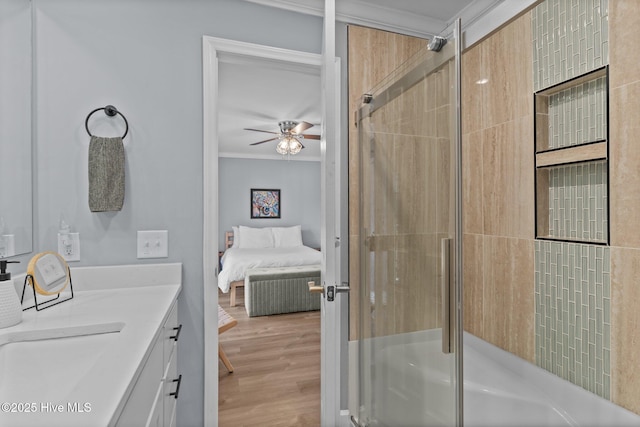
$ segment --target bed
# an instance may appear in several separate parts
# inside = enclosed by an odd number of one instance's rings
[[[218,288],[225,293],[229,292],[234,283],[238,286],[243,286],[247,269],[274,267],[285,267],[315,265],[321,264],[322,260],[321,251],[302,245],[301,226],[256,228],[240,226],[233,228],[233,232],[227,232],[225,242],[228,247],[221,258],[222,269],[218,277]]]

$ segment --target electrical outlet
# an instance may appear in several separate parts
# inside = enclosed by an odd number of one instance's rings
[[[73,233],[58,233],[58,253],[67,261],[80,261],[80,245],[79,232]]]
[[[137,231],[137,258],[168,258],[168,230],[148,230],[146,231]]]

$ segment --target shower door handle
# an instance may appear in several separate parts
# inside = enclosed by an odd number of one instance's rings
[[[451,267],[450,263],[451,255],[451,238],[446,238],[441,240],[441,282],[442,304],[442,352],[449,355],[452,351],[451,341],[451,333],[453,329],[451,323],[451,276],[450,271]]]

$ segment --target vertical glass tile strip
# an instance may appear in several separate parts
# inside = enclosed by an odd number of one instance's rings
[[[536,241],[535,250],[535,303],[536,361],[537,365],[604,398],[610,399],[610,351],[611,347],[610,328],[610,248],[606,247],[573,243],[542,241]]]
[[[537,91],[609,64],[608,45],[608,0],[547,0],[536,7],[531,14],[533,36],[532,45],[534,62],[533,66],[534,90]]]

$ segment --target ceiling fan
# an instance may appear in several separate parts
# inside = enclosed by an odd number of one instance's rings
[[[320,135],[303,134],[302,132],[315,125],[304,121],[300,122],[292,121],[280,121],[278,124],[281,132],[267,131],[258,129],[246,128],[244,129],[246,130],[270,133],[278,136],[250,144],[251,145],[257,145],[271,141],[280,140],[276,148],[276,151],[281,154],[296,154],[303,148],[305,148],[301,141],[303,139],[320,140]]]

